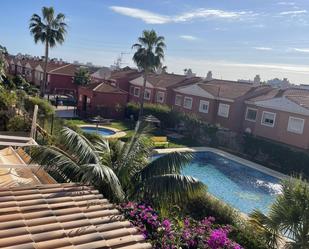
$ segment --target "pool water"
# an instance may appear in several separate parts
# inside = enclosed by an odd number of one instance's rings
[[[194,158],[189,165],[185,166],[182,173],[185,175],[189,175],[198,179],[207,185],[210,193],[220,199],[242,212],[248,214],[255,209],[258,209],[264,213],[267,213],[270,205],[275,201],[276,197],[281,191],[280,179],[274,177],[252,168],[212,152],[194,152]]]
[[[100,128],[92,127],[81,127],[81,130],[88,133],[98,133],[99,135],[106,136],[114,135],[116,132],[112,130],[106,128],[98,127]]]

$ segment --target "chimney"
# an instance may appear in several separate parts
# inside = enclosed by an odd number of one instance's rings
[[[206,78],[207,81],[209,81],[213,79],[212,75],[212,71],[208,71]]]
[[[260,85],[261,84],[261,80],[260,75],[256,75],[254,78],[253,84],[256,85]]]

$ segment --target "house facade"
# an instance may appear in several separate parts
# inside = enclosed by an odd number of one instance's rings
[[[245,102],[246,109],[243,121],[243,131],[254,135],[297,147],[304,149],[309,149],[309,90],[291,89],[279,90],[281,89],[274,89],[267,94],[254,98],[250,99]]]
[[[79,115],[84,116],[91,116],[100,115],[105,118],[120,118],[124,116],[124,112],[126,105],[128,101],[128,93],[121,89],[112,85],[113,82],[105,81],[106,82],[88,84],[87,86],[78,86],[78,97],[77,108]]]
[[[147,79],[144,94],[144,101],[150,103],[172,105],[171,99],[173,94],[173,88],[181,85],[190,84],[197,82],[202,79],[198,77],[189,77],[182,75],[170,74],[166,73],[156,74],[155,73],[147,75]],[[144,76],[139,77],[134,79],[130,81],[129,96],[129,101],[134,102],[139,102],[141,95],[143,91],[144,81]]]
[[[271,90],[271,88],[267,86],[254,86],[249,84],[230,81],[216,80],[209,81],[202,81],[198,83],[184,86],[174,89],[173,104],[173,108],[179,111],[198,115],[202,119],[211,124],[226,128],[238,132],[242,131],[242,126],[239,121],[242,117],[245,110],[244,102],[246,99],[261,95]]]

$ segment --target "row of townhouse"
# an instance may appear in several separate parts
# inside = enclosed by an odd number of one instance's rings
[[[50,61],[47,65],[47,84],[46,88],[47,92],[52,93],[63,92],[61,91],[68,90],[76,95],[78,86],[73,82],[75,74],[82,66],[64,62],[60,61]],[[43,82],[44,73],[44,61],[39,59],[32,58],[11,56],[6,56],[6,65],[9,74],[14,75],[20,75],[24,77],[27,81],[32,83],[38,86]],[[98,81],[102,80],[102,75],[99,68],[95,67],[87,67],[93,77],[91,77],[93,81]]]
[[[265,85],[260,85],[220,80],[205,80],[200,77],[164,73],[160,74],[150,74],[147,79],[144,94],[145,102],[165,104],[178,111],[197,114],[206,122],[240,133],[245,132],[262,137],[305,149],[309,149],[309,90],[297,88],[280,89]],[[107,68],[92,70],[92,83],[84,87],[77,87],[73,82],[73,78],[80,66],[68,63],[60,63],[50,62],[47,69],[48,75],[48,84],[47,88],[51,93],[61,89],[65,89],[75,92],[77,96],[79,113],[86,116],[100,114],[107,117],[120,117],[123,112],[125,105],[129,102],[138,102],[141,96],[144,79],[140,71],[127,67],[120,70],[111,71]],[[30,59],[20,59],[9,56],[5,62],[11,75],[23,75],[27,80],[39,85],[43,79],[43,65],[42,61]]]
[[[197,114],[202,119],[209,123],[237,132],[243,133],[244,132],[276,141],[304,149],[309,149],[309,90],[296,88],[281,89],[272,87],[268,85],[256,85],[252,84],[221,80],[211,80],[207,81],[197,77],[189,77],[171,74],[166,74],[162,75],[152,75],[147,79],[144,97],[145,101],[153,103],[166,104],[178,111]],[[142,92],[143,80],[143,76],[137,78],[129,81],[129,101],[138,101]]]
[[[230,130],[243,133],[244,132],[276,141],[304,149],[309,149],[309,91],[300,89],[284,89],[273,88],[269,86],[255,86],[243,83],[217,80],[212,80],[174,89],[174,101],[173,108],[185,112],[195,113],[208,122]]]

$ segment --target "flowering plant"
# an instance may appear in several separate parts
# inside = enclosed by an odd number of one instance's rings
[[[145,238],[151,242],[154,248],[161,249],[175,249],[179,248],[186,249],[195,249],[199,248],[214,249],[242,249],[242,247],[235,242],[229,239],[228,236],[232,228],[229,226],[219,226],[214,224],[216,218],[208,217],[200,221],[197,221],[187,217],[180,222],[165,218],[161,219],[159,215],[151,206],[132,202],[129,202],[120,206],[121,211],[123,212],[127,219],[129,219],[134,226],[138,227],[143,234]]]

